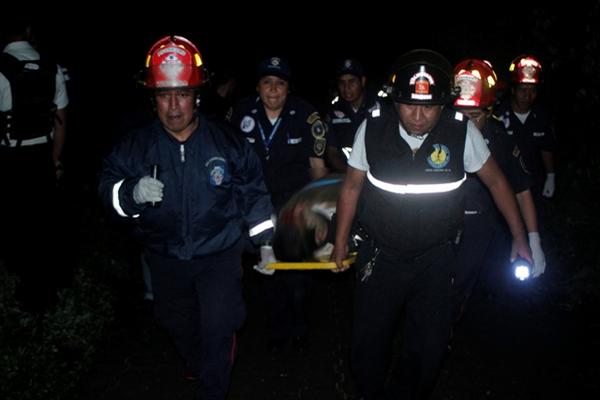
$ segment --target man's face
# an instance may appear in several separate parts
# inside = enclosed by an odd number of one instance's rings
[[[171,90],[160,90],[155,93],[156,106],[157,110],[157,114],[160,120],[167,131],[177,136],[181,135],[192,123],[196,117],[195,112],[195,93],[193,89],[173,89]]]
[[[537,96],[537,86],[533,84],[520,84],[513,88],[513,100],[517,112],[526,112],[530,110]]]
[[[363,91],[365,79],[363,76],[362,78],[351,74],[344,74],[338,78],[338,90],[341,98],[354,106],[359,105]]]
[[[288,82],[276,76],[269,75],[261,78],[257,85],[257,90],[261,99],[261,100],[266,108],[272,111],[278,111],[282,109],[286,101],[289,88]]]
[[[443,107],[442,105],[413,105],[409,104],[395,103],[397,109],[399,114],[400,120],[403,126],[409,134],[418,135],[422,135],[430,132],[439,120]]]
[[[457,110],[469,118],[478,129],[481,131],[487,120],[487,113],[483,109],[477,108],[462,108]]]

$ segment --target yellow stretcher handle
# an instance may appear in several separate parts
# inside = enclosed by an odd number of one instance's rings
[[[335,262],[317,262],[312,261],[308,262],[278,262],[270,263],[266,265],[266,269],[275,270],[329,270],[337,268]],[[356,259],[356,253],[351,253],[347,258],[343,260],[342,264],[346,266],[350,265],[354,263]]]

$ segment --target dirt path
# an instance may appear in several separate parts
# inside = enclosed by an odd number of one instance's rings
[[[597,361],[600,356],[600,318],[591,305],[568,311],[561,304],[561,299],[546,288],[547,283],[561,278],[550,271],[529,286],[514,285],[506,279],[496,279],[492,287],[485,284],[475,293],[461,325],[456,328],[451,346],[433,396],[433,400],[595,398],[600,394],[597,379],[600,373]],[[265,322],[257,276],[251,271],[244,277],[248,312],[247,323],[239,338],[239,353],[233,372],[229,400],[357,399],[348,366],[351,279],[324,273],[317,275],[313,293],[311,347],[307,354],[299,354],[288,348],[280,355],[270,355],[265,350],[264,326]],[[165,334],[154,325],[148,308],[137,307],[112,342],[101,354],[95,368],[83,384],[81,398],[95,400],[143,399],[148,400],[192,399],[193,385],[182,379],[182,364]]]

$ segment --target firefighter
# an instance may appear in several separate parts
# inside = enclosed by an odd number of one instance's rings
[[[141,244],[151,272],[156,317],[159,324],[165,327],[186,362],[186,378],[198,380],[197,397],[204,399],[226,399],[235,349],[235,333],[245,319],[245,305],[242,297],[241,264],[244,230],[256,245],[271,239],[273,224],[270,219],[272,208],[262,174],[260,161],[250,146],[225,124],[206,119],[198,110],[198,88],[206,81],[202,57],[194,44],[181,36],[167,36],[156,42],[147,54],[145,86],[152,91],[157,117],[153,124],[132,132],[119,141],[104,161],[100,178],[99,191],[107,210],[111,213],[133,221],[135,233]]]
[[[480,130],[494,158],[508,179],[515,194],[527,232],[534,263],[532,273],[533,277],[538,277],[544,272],[546,264],[538,227],[536,211],[530,188],[531,184],[531,177],[526,168],[520,149],[511,136],[507,134],[501,121],[492,115],[492,107],[496,100],[496,92],[498,85],[497,76],[489,62],[477,59],[466,59],[457,64],[454,69],[454,85],[462,90],[454,102],[454,107],[466,116]],[[453,321],[457,322],[462,314],[467,301],[475,285],[492,247],[494,237],[503,233],[496,209],[489,191],[475,174],[469,174],[464,185],[465,203],[464,228],[458,250],[458,261],[453,283]]]

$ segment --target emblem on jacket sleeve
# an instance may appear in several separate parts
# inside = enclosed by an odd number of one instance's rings
[[[435,169],[440,169],[445,167],[449,163],[450,159],[450,152],[446,145],[440,144],[433,144],[433,150],[428,157],[427,161],[430,166]]]

